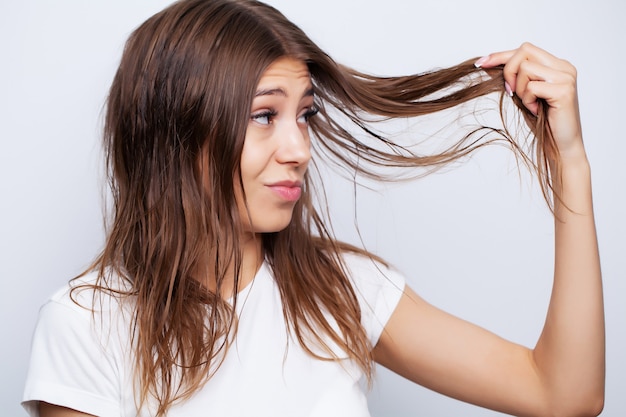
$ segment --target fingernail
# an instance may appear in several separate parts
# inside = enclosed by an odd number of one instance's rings
[[[475,67],[480,68],[481,68],[482,65],[488,61],[489,57],[490,56],[485,56],[477,60],[474,64]]]
[[[505,81],[504,85],[506,93],[511,97],[513,96],[513,92],[509,84]]]

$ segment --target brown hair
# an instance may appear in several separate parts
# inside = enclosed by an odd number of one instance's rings
[[[337,163],[375,178],[384,179],[374,167],[437,167],[464,156],[484,143],[474,139],[483,129],[466,134],[445,151],[422,157],[374,132],[364,120],[366,114],[387,118],[410,117],[433,113],[493,92],[502,92],[502,69],[479,70],[469,61],[452,68],[413,76],[383,78],[370,76],[336,64],[298,28],[272,7],[253,1],[217,0],[181,0],[149,19],[131,34],[109,94],[104,136],[114,211],[104,250],[92,266],[100,272],[96,288],[132,298],[135,307],[131,332],[139,391],[137,395],[139,408],[151,396],[158,400],[157,416],[163,416],[175,401],[185,399],[201,387],[217,369],[237,328],[234,307],[220,297],[229,265],[234,265],[233,304],[237,302],[238,277],[242,262],[238,238],[241,228],[234,191],[254,91],[264,70],[277,58],[290,56],[308,64],[320,114],[309,123],[318,153],[332,157]],[[368,253],[335,240],[313,205],[311,183],[307,176],[301,199],[296,205],[291,223],[283,231],[261,235],[265,256],[274,273],[282,299],[284,315],[300,344],[313,356],[312,342],[329,352],[323,360],[336,359],[323,340],[335,342],[370,376],[372,369],[371,347],[360,321],[361,309],[341,261],[344,250]],[[550,138],[543,114],[536,118],[523,109],[537,135],[538,170],[548,196],[547,163],[543,153],[545,138]],[[209,272],[218,288],[213,293],[201,285],[194,275],[204,267],[209,253],[212,257]],[[359,140],[334,118],[334,111],[362,130],[373,142]],[[131,289],[127,291],[111,288],[106,279],[111,272],[125,278]],[[532,161],[512,139],[507,139],[525,161]],[[323,312],[328,312],[339,328],[332,328]],[[305,334],[317,338],[308,343]]]

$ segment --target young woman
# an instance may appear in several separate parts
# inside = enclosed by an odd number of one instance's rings
[[[90,269],[54,295],[42,309],[33,342],[32,358],[23,404],[33,416],[250,416],[369,416],[361,381],[370,378],[374,361],[420,384],[459,399],[515,415],[595,416],[602,410],[604,390],[604,331],[601,280],[591,201],[590,172],[583,145],[577,104],[575,68],[532,45],[494,54],[449,69],[418,75],[388,78],[373,77],[336,64],[280,13],[261,2],[226,0],[181,0],[149,19],[130,36],[109,95],[105,131],[105,143],[114,207],[105,248]],[[533,350],[517,345],[432,307],[406,286],[402,275],[373,255],[335,240],[315,207],[310,175],[312,150],[360,174],[384,180],[384,167],[437,167],[468,154],[481,144],[482,130],[471,132],[442,152],[424,157],[374,132],[372,119],[419,116],[443,110],[495,91],[513,97],[536,136],[536,169],[555,214],[556,255],[553,292],[544,330]],[[513,138],[507,137],[515,151],[530,162]],[[367,138],[353,136],[350,126],[360,128]]]

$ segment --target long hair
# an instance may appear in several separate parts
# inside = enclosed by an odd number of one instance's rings
[[[307,63],[320,113],[309,125],[319,153],[372,178],[384,179],[377,167],[438,167],[462,157],[481,145],[472,131],[443,151],[423,157],[371,130],[363,115],[385,118],[410,117],[438,112],[492,92],[502,92],[502,69],[482,71],[468,61],[452,68],[412,76],[381,78],[361,73],[337,64],[293,24],[272,7],[253,1],[219,0],[181,0],[145,21],[129,38],[108,96],[104,141],[113,205],[105,247],[91,268],[98,270],[97,289],[133,299],[134,312],[130,330],[138,389],[137,396],[139,408],[150,398],[158,400],[157,416],[164,416],[173,403],[187,398],[203,386],[218,368],[236,331],[237,288],[242,261],[239,238],[242,228],[235,200],[241,153],[254,92],[265,69],[278,58],[291,57]],[[272,269],[283,301],[283,314],[294,336],[306,351],[322,360],[337,360],[327,341],[338,344],[369,376],[372,371],[371,346],[361,324],[361,309],[341,259],[344,251],[366,252],[335,240],[313,204],[311,179],[307,176],[290,224],[284,230],[260,236],[266,260]],[[536,136],[536,158],[529,157],[504,129],[500,132],[526,162],[534,160],[547,197],[549,190],[546,153],[555,152],[543,112],[537,118],[524,112]],[[118,275],[128,282],[130,290],[113,289],[108,283],[109,274]],[[359,140],[344,123],[337,121],[337,114],[368,136],[368,141]],[[216,283],[216,291],[210,291],[199,283],[198,273],[209,275]],[[219,296],[233,278],[232,303]],[[328,355],[320,355],[310,344],[321,347]],[[327,314],[338,324],[336,330],[329,322]]]

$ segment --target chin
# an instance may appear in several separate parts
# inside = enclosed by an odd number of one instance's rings
[[[282,219],[274,221],[267,221],[270,219],[263,219],[265,221],[255,222],[254,233],[274,233],[279,232],[287,228],[291,221],[291,216],[287,219]]]

